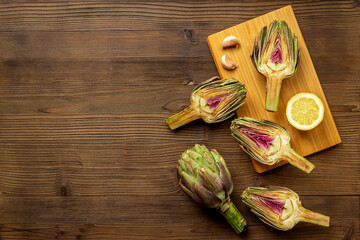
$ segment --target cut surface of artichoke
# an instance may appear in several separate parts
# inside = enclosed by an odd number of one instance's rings
[[[235,141],[239,143],[240,147],[254,159],[266,165],[273,165],[281,161],[285,161],[307,173],[310,173],[315,166],[310,162],[301,156],[292,149],[290,144],[291,138],[289,132],[283,127],[271,121],[265,120],[260,121],[249,117],[241,117],[232,121],[230,128]]]
[[[234,115],[236,110],[244,103],[243,101],[246,96],[246,86],[235,79],[221,79],[217,77],[213,77],[195,88],[191,95],[191,105],[182,111],[172,116],[166,120],[166,122],[172,130],[182,126],[194,120],[201,118],[207,123],[214,123],[223,121]]]
[[[285,231],[292,229],[299,221],[307,222],[328,227],[330,221],[330,217],[306,209],[302,206],[298,195],[290,189],[284,187],[270,186],[268,187],[249,187],[243,192],[242,197],[243,202],[251,208],[251,212],[258,216],[262,221],[270,226],[280,230]]]
[[[265,109],[269,111],[276,112],[277,110],[282,81],[282,80],[291,76],[296,72],[300,58],[300,49],[298,49],[298,41],[296,35],[293,35],[290,29],[285,21],[279,21],[275,20],[268,26],[270,27],[264,26],[255,40],[251,58],[254,65],[258,72],[266,77],[266,88],[267,90],[265,102]]]

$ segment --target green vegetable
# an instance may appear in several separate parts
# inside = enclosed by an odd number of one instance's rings
[[[241,233],[246,225],[246,221],[231,200],[230,195],[233,190],[233,184],[230,173],[222,156],[215,150],[209,151],[205,146],[197,144],[192,148],[185,151],[178,162],[177,170],[180,177],[179,184],[185,193],[196,202],[208,208],[215,208],[222,214],[232,227],[237,234]]]
[[[259,34],[257,39],[255,38],[254,46],[252,56],[252,60],[255,67],[258,71],[260,73],[266,77],[267,84],[266,86],[267,90],[265,106],[265,110],[276,112],[277,110],[282,80],[291,76],[296,72],[300,58],[300,49],[298,49],[298,41],[296,35],[292,35],[291,31],[285,21],[279,21],[275,20],[270,25],[268,30],[267,26],[263,27]]]
[[[261,121],[247,117],[233,119],[230,129],[234,138],[240,145],[242,149],[246,152],[254,159],[266,165],[273,165],[282,160],[285,161],[307,173],[310,173],[315,166],[310,162],[301,156],[292,149],[290,143],[291,138],[289,132],[283,127],[273,122],[266,120]]]
[[[166,122],[172,130],[182,126],[194,120],[201,118],[208,123],[214,123],[223,121],[234,115],[236,110],[243,104],[242,100],[246,98],[246,90],[245,85],[234,79],[221,79],[217,77],[213,77],[195,88],[192,93],[191,98],[191,105],[184,110],[172,116],[166,120]]]
[[[252,212],[260,218],[265,223],[277,229],[284,231],[291,230],[299,221],[307,222],[327,227],[329,226],[330,218],[327,216],[317,213],[311,211],[302,207],[299,197],[296,193],[289,189],[284,187],[268,186],[270,187],[250,187],[245,190],[242,195],[243,202],[250,207]]]

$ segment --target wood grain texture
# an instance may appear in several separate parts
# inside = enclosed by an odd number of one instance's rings
[[[257,119],[264,119],[276,122],[287,129],[290,132],[293,149],[303,156],[307,156],[340,143],[341,139],[338,132],[326,99],[313,64],[303,37],[291,6],[290,5],[274,11],[209,36],[207,41],[215,63],[219,73],[222,78],[233,78],[237,79],[246,85],[247,93],[246,104],[237,111],[237,115],[241,117],[245,116]],[[293,34],[297,36],[299,49],[301,50],[301,54],[299,66],[295,74],[291,77],[282,81],[280,94],[277,112],[270,112],[265,110],[266,82],[263,75],[259,74],[254,66],[250,57],[252,54],[254,46],[254,40],[264,26],[269,26],[274,20],[285,20]],[[286,103],[295,95],[302,92],[313,93],[319,97],[324,105],[324,118],[320,125],[310,131],[300,131],[290,125],[286,118]],[[223,41],[227,36],[236,36],[240,41],[242,45],[238,48],[222,49],[221,45]],[[259,173],[267,171],[286,164],[286,162],[282,162],[272,165],[266,165],[252,159],[255,170]],[[229,55],[232,60],[237,64],[237,68],[230,71],[221,66],[220,59],[225,54]]]
[[[359,239],[360,154],[358,146],[360,129],[359,96],[360,57],[359,40],[360,7],[356,1],[174,1],[97,1],[32,1],[0,1],[0,239],[202,239],[230,239],[239,238],[215,211],[201,209],[187,197],[178,186],[175,168],[178,157],[186,149],[198,142],[217,149],[227,161],[235,186],[232,198],[250,224],[240,239],[319,239],[324,240]],[[207,36],[291,3],[295,13],[340,134],[343,143],[308,157],[317,166],[312,173],[307,175],[288,165],[260,175],[254,171],[250,159],[232,139],[229,129],[230,120],[209,126],[201,121],[195,121],[173,132],[168,129],[164,119],[189,105],[189,96],[194,86],[218,73],[206,43]],[[305,207],[331,216],[331,227],[324,228],[304,223],[287,232],[280,232],[265,225],[255,217],[241,201],[240,195],[247,186],[284,185],[298,192]]]

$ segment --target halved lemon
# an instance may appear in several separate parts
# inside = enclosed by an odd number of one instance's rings
[[[287,119],[291,125],[300,130],[309,130],[313,129],[322,122],[324,114],[324,106],[322,102],[315,94],[309,93],[298,93],[291,98],[287,103],[286,112]]]

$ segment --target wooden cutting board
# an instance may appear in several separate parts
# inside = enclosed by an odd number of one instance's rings
[[[246,116],[258,119],[267,119],[275,122],[285,127],[290,132],[292,140],[291,141],[292,146],[301,156],[306,156],[330,147],[340,143],[341,140],[320,83],[300,29],[291,6],[287,6],[282,8],[235,26],[209,36],[207,41],[215,63],[219,73],[222,78],[235,78],[246,85],[247,91],[246,103],[237,111],[237,116]],[[283,80],[277,113],[265,111],[266,80],[264,76],[258,73],[252,63],[250,56],[252,54],[254,41],[262,27],[269,24],[275,20],[285,20],[292,31],[297,35],[298,39],[299,48],[301,48],[301,57],[298,69],[292,77]],[[309,92],[315,94],[323,101],[325,109],[324,118],[321,124],[314,129],[309,131],[301,131],[296,129],[289,124],[286,118],[286,104],[291,97],[300,92]],[[235,36],[240,40],[241,44],[239,48],[222,49],[221,44],[224,38],[231,35]],[[220,59],[226,53],[239,66],[233,71],[225,70],[221,65]],[[272,166],[262,164],[254,160],[252,160],[256,172],[261,173],[285,164],[284,161]],[[316,160],[314,157],[311,162],[316,165]]]

